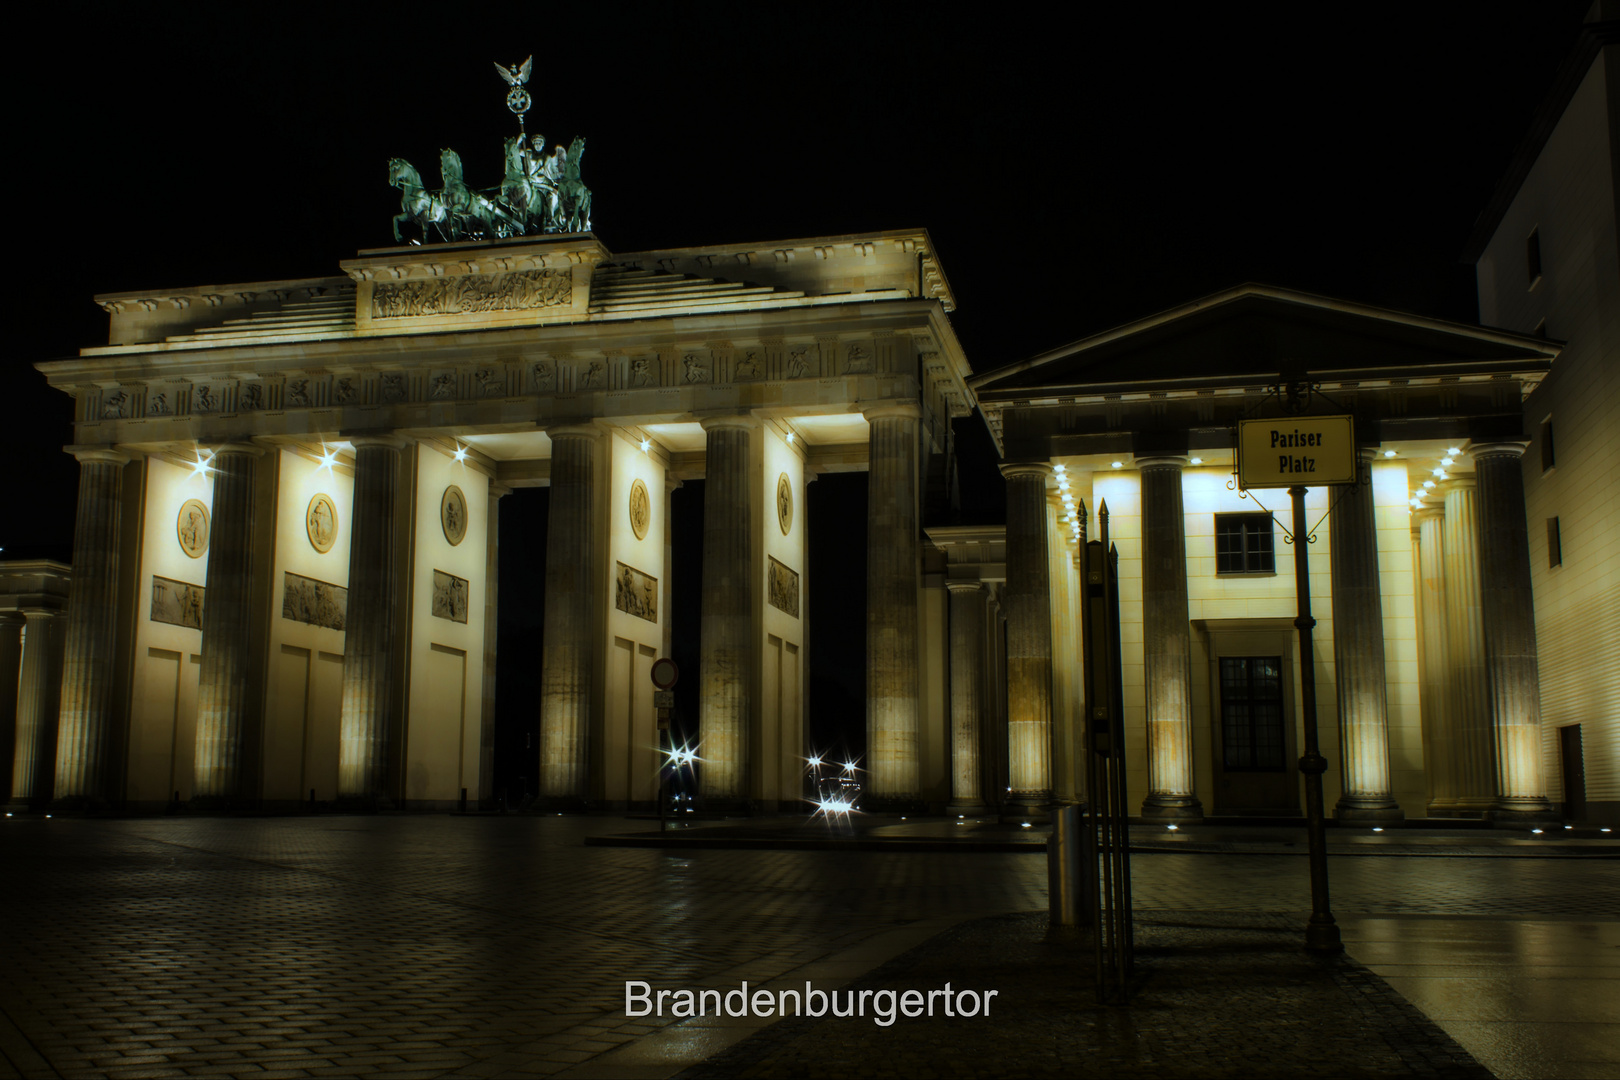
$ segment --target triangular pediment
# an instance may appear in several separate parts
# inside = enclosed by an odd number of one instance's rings
[[[1280,376],[1336,381],[1417,378],[1542,372],[1558,353],[1557,342],[1428,318],[1264,285],[1246,284],[981,375],[970,383],[981,400],[1142,392],[1274,382]]]

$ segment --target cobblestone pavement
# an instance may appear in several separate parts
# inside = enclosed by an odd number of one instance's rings
[[[1488,1079],[1493,1075],[1377,978],[1343,957],[1316,958],[1298,949],[1304,923],[1289,917],[1201,912],[1165,913],[1138,919],[1137,942],[1140,972],[1130,1010],[1096,1006],[1092,995],[1087,950],[1045,941],[1046,917],[1041,912],[993,917],[965,923],[871,973],[848,988],[856,993],[1000,987],[988,1016],[960,1017],[894,1017],[887,1027],[872,1007],[862,1019],[786,1019],[681,1075],[694,1078],[843,1077],[1293,1077],[1317,1075],[1350,1078],[1402,1075]]]
[[[1045,860],[1028,854],[700,851],[585,847],[585,835],[625,829],[622,819],[557,817],[327,816],[264,819],[0,820],[0,1069],[25,1076],[479,1076],[554,1075],[645,1036],[660,1025],[624,1016],[623,983],[641,978],[662,986],[725,987],[786,977],[853,955],[898,931],[1045,906]],[[1564,860],[1334,858],[1331,862],[1337,912],[1613,918],[1620,895],[1620,863]],[[1259,855],[1140,855],[1134,860],[1138,910],[1302,913],[1309,906],[1304,861]]]

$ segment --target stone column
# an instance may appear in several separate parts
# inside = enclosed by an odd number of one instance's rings
[[[58,738],[58,699],[60,682],[55,661],[59,644],[59,613],[51,609],[25,609],[26,625],[22,641],[21,671],[16,696],[16,724],[11,779],[10,805],[19,808],[39,808],[50,802]]]
[[[1557,817],[1547,797],[1543,770],[1537,648],[1521,458],[1527,442],[1477,443],[1473,448],[1478,486],[1481,601],[1484,629],[1484,650],[1496,752],[1496,793],[1489,815],[1494,821],[1515,822],[1550,819]]]
[[[55,798],[68,807],[107,806],[121,788],[114,774],[113,694],[123,470],[130,457],[111,448],[73,451],[81,466],[73,555],[73,579],[67,618],[56,747]]]
[[[251,730],[256,696],[249,687],[251,626],[256,614],[252,600],[255,521],[255,462],[264,451],[247,443],[220,445],[209,462],[213,477],[213,497],[204,600],[197,710],[193,804],[205,809],[238,805],[257,796],[257,780],[249,776],[249,757],[256,758],[256,731]]]
[[[1431,816],[1445,816],[1457,811],[1457,761],[1458,739],[1452,723],[1450,704],[1450,664],[1447,633],[1448,620],[1445,591],[1444,510],[1439,506],[1426,506],[1414,512],[1413,521],[1418,540],[1417,602],[1420,640],[1419,653],[1422,719],[1430,794],[1428,809]]]
[[[1386,674],[1376,522],[1371,467],[1377,451],[1373,448],[1358,449],[1358,483],[1340,492],[1330,508],[1330,553],[1337,697],[1342,759],[1342,792],[1335,808],[1335,817],[1351,821],[1400,822],[1405,816],[1392,795],[1389,762]]]
[[[0,612],[0,783],[5,783],[8,797],[15,756],[16,738],[16,716],[20,687],[21,661],[21,638],[26,619],[20,611],[12,612]]]
[[[350,436],[355,455],[351,541],[340,732],[339,797],[343,802],[367,806],[391,806],[393,796],[387,789],[393,721],[403,703],[393,700],[397,683],[395,636],[400,618],[397,602],[397,577],[407,569],[397,544],[396,519],[405,494],[399,490],[400,454],[406,441],[392,435]]]
[[[512,490],[492,481],[489,486],[487,505],[484,647],[478,789],[473,793],[478,807],[494,806],[494,765],[497,689],[498,602],[500,577],[499,566],[499,501]]]
[[[1046,483],[1051,467],[1044,463],[1002,465],[1008,500],[1006,535],[1007,581],[1006,585],[1008,752],[1008,812],[1016,816],[1042,812],[1051,799],[1051,637],[1049,568],[1047,548],[1048,514]]]
[[[984,810],[981,752],[982,724],[981,699],[983,694],[986,608],[986,592],[981,582],[947,582],[950,598],[949,624],[950,642],[951,776],[951,800],[946,809],[947,814],[977,814]]]
[[[1075,586],[1069,525],[1064,519],[1069,512],[1061,501],[1059,489],[1048,492],[1048,523],[1047,546],[1052,668],[1051,742],[1049,774],[1054,803],[1067,804],[1078,803],[1075,765],[1081,695],[1078,638],[1078,623],[1074,606]]]
[[[588,797],[589,736],[597,644],[594,612],[597,543],[596,466],[603,431],[593,425],[583,424],[547,429],[552,445],[550,499],[547,534],[544,627],[541,681],[540,797],[565,802],[580,802]]]
[[[699,748],[702,796],[717,803],[738,803],[757,793],[749,791],[749,736],[759,643],[754,638],[755,562],[753,556],[753,529],[757,482],[752,466],[759,422],[749,415],[714,417],[702,422],[706,435],[700,659]]]
[[[1144,654],[1150,791],[1143,803],[1142,816],[1156,819],[1199,820],[1204,814],[1195,793],[1194,781],[1189,620],[1182,479],[1183,456],[1138,459],[1141,475]]]
[[[682,481],[665,473],[664,492],[661,513],[664,533],[663,540],[663,573],[660,585],[660,604],[662,631],[660,657],[673,657],[673,491],[682,486]]]
[[[1494,747],[1485,664],[1478,558],[1478,523],[1475,480],[1470,476],[1447,481],[1444,490],[1444,561],[1447,652],[1450,670],[1449,699],[1457,791],[1456,809],[1471,814],[1482,813],[1491,806],[1494,794]]]
[[[881,803],[910,804],[921,798],[918,734],[920,673],[919,669],[920,503],[918,448],[920,411],[915,404],[881,406],[865,412],[869,425],[869,490],[867,532],[867,746],[868,793]]]

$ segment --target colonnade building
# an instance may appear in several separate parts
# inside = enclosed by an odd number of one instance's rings
[[[905,801],[946,786],[942,701],[926,697],[924,628],[920,515],[925,485],[951,451],[950,419],[969,413],[968,366],[946,316],[953,297],[924,232],[899,232],[615,256],[590,234],[365,251],[333,277],[98,296],[111,318],[110,343],[40,367],[53,385],[73,396],[80,482],[71,603],[65,618],[53,764],[44,740],[15,744],[12,799],[149,808],[169,804],[293,806],[310,800],[436,808],[491,798],[500,497],[519,486],[551,486],[547,550],[507,552],[507,558],[544,559],[546,581],[540,712],[541,795],[560,801],[651,803],[660,766],[649,667],[670,648],[670,491],[688,477],[705,479],[700,680],[703,794],[712,802],[774,804],[802,796],[806,689],[806,487],[821,471],[870,471],[867,547],[869,791]]]
[[[1121,558],[1129,795],[1147,818],[1299,813],[1300,696],[1290,535],[1310,537],[1321,724],[1337,816],[1375,822],[1446,814],[1547,815],[1523,483],[1523,401],[1550,371],[1560,346],[1541,337],[1451,324],[1264,286],[1243,286],[975,378],[948,322],[953,296],[924,232],[614,255],[589,235],[365,251],[338,277],[104,296],[112,341],[41,369],[75,399],[79,510],[57,706],[23,685],[13,764],[13,803],[291,807],[307,801],[440,808],[492,798],[499,500],[516,486],[551,486],[546,550],[504,553],[545,562],[540,794],[555,801],[642,806],[655,800],[660,760],[649,669],[671,647],[671,491],[687,478],[705,480],[698,732],[703,796],[715,805],[793,806],[805,793],[808,530],[848,526],[808,520],[804,489],[821,471],[868,470],[866,631],[867,797],[879,803],[1025,815],[1084,796],[1077,555],[1085,517],[1105,509]],[[1232,475],[1235,421],[1277,409],[1279,379],[1310,387],[1312,410],[1354,413],[1362,446],[1359,484],[1311,490],[1304,524],[1273,512],[1280,496],[1239,490]],[[1008,496],[1006,526],[923,525],[929,478],[950,474],[951,422],[978,406],[1002,456]]]

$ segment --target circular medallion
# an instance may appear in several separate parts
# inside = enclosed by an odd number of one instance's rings
[[[785,536],[789,533],[793,516],[793,504],[792,485],[786,473],[781,473],[777,485],[777,510],[780,529]]]
[[[177,527],[179,543],[183,550],[189,557],[200,558],[208,548],[210,532],[210,515],[203,503],[192,498],[183,503],[178,516]]]
[[[335,505],[327,494],[318,493],[311,499],[306,511],[306,532],[312,547],[319,553],[324,554],[331,550],[336,538],[338,529],[338,520]]]
[[[630,491],[628,508],[631,527],[637,540],[644,539],[648,531],[650,520],[650,498],[646,487],[642,480],[636,479],[633,483]]]
[[[459,545],[465,537],[468,520],[468,515],[466,501],[463,493],[459,487],[452,485],[445,489],[441,502],[441,523],[445,537],[452,546]]]

